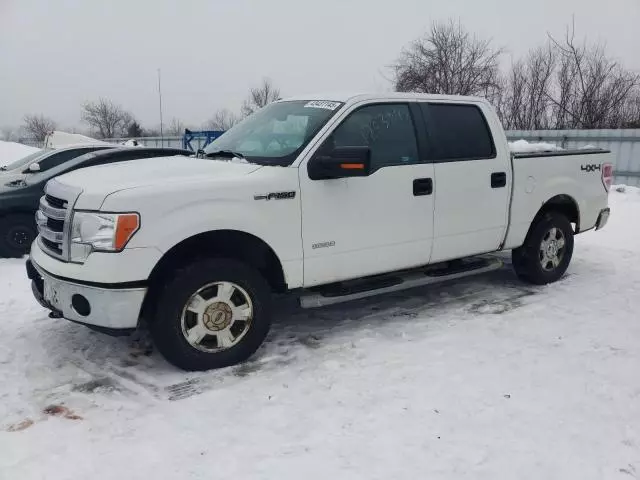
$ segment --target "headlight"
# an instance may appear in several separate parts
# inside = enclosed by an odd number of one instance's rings
[[[126,213],[118,214],[94,212],[74,212],[73,216],[71,234],[71,261],[84,261],[92,251],[99,251],[114,252],[122,250],[140,227],[140,219],[138,213]]]

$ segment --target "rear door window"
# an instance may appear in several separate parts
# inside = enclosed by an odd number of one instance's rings
[[[434,162],[472,160],[494,158],[496,154],[494,143],[489,127],[481,110],[476,105],[448,104],[434,104],[420,103],[424,116],[431,149],[431,156]]]
[[[88,153],[101,149],[102,148],[90,147],[83,148],[60,151],[52,154],[38,163],[40,167],[40,171],[44,172],[58,166],[63,164],[68,161]]]

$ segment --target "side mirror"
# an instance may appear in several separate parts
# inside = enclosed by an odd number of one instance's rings
[[[308,172],[310,179],[315,180],[344,178],[347,177],[362,177],[371,175],[371,152],[369,147],[351,146],[349,147],[338,147],[327,154],[319,154],[312,158],[308,165]]]
[[[27,171],[33,173],[40,172],[41,169],[39,163],[35,162],[35,163],[30,164]]]

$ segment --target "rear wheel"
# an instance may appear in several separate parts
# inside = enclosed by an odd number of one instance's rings
[[[268,284],[259,273],[250,267],[235,260],[219,259],[207,259],[194,262],[173,274],[159,296],[155,317],[152,321],[150,327],[156,346],[169,362],[184,370],[205,370],[224,367],[239,363],[250,357],[261,345],[270,328],[271,294]]]
[[[522,246],[513,250],[512,257],[514,269],[520,278],[530,283],[542,285],[554,282],[563,276],[567,269],[572,257],[574,242],[573,229],[567,218],[561,214],[552,212],[545,214],[535,221]]]
[[[22,214],[13,214],[0,219],[0,257],[19,257],[28,254],[32,243],[37,235],[36,225],[33,216]]]

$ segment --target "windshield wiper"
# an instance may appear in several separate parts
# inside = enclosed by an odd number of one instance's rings
[[[204,157],[208,158],[217,157],[215,156],[233,158],[235,157],[243,159],[245,159],[245,156],[243,154],[229,150],[220,150],[212,152],[206,153],[205,153]]]

